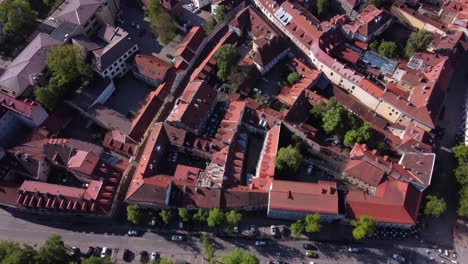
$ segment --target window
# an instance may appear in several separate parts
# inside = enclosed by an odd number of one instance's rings
[[[331,72],[330,75],[333,76],[333,72]]]
[[[124,60],[121,58],[117,61],[122,62]]]

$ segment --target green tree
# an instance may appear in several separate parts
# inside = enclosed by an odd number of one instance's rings
[[[284,148],[284,147],[279,149],[275,162],[275,165],[278,170],[283,173],[287,172],[288,173],[295,173],[298,169],[301,163],[303,158],[302,155],[298,149],[291,145],[287,146],[289,147]]]
[[[377,7],[378,8],[380,8],[382,4],[382,1],[380,0],[369,0],[369,3]]]
[[[215,52],[214,58],[216,61],[218,67],[218,71],[217,74],[218,78],[224,81],[226,81],[232,69],[236,64],[238,54],[236,49],[234,45],[230,44],[226,44],[222,46]]]
[[[112,262],[110,258],[109,257],[103,258],[101,258],[96,256],[92,256],[89,258],[83,259],[81,262],[81,264],[112,264]]]
[[[211,244],[207,236],[204,233],[201,238],[202,242],[203,252],[210,262],[213,260],[214,260],[215,248],[212,243]]]
[[[161,1],[157,0],[149,0],[147,7],[147,10],[148,16],[150,19],[151,24],[155,24],[158,22],[160,14],[162,9],[161,6],[162,6]]]
[[[0,241],[0,263],[5,264],[32,264],[36,263],[35,260],[37,252],[30,245],[24,244],[21,246],[19,243],[10,241]]]
[[[257,92],[254,96],[255,101],[259,104],[261,104],[263,96],[261,95],[263,94],[258,93]]]
[[[206,20],[203,24],[203,26],[205,30],[206,35],[209,35],[212,31],[213,29],[216,25],[217,24],[215,20],[213,19],[210,19]]]
[[[230,233],[236,225],[237,226],[238,226],[242,218],[242,214],[237,212],[234,210],[230,210],[229,212],[225,214],[226,222],[227,224],[225,230]]]
[[[313,106],[311,110],[310,109],[310,114],[316,118],[322,119],[324,114],[325,113],[327,104],[325,102],[321,101],[320,102],[314,105]]]
[[[316,213],[312,214],[310,214],[306,215],[305,222],[305,231],[310,233],[311,232],[316,233],[314,232],[319,232],[321,228],[320,219],[320,214]]]
[[[300,73],[296,72],[291,72],[293,73],[290,73],[287,77],[288,84],[291,86],[295,84],[296,83],[301,80],[302,76]]]
[[[190,220],[190,215],[187,209],[183,208],[178,208],[178,213],[183,222],[189,222]]]
[[[352,232],[353,236],[356,240],[360,240],[366,237],[367,236],[372,235],[375,231],[376,227],[376,223],[375,222],[371,217],[367,216],[363,216],[356,221],[351,221],[351,223],[354,227],[353,231]]]
[[[226,13],[226,9],[224,5],[218,5],[214,10],[214,18],[218,24],[223,21],[224,21]]]
[[[30,3],[25,0],[5,0],[0,6],[0,22],[3,26],[0,28],[7,37],[6,43],[10,41],[16,42],[25,40],[31,30],[33,30],[35,24],[36,14],[32,9]]]
[[[344,143],[346,146],[353,147],[355,143],[360,143],[367,142],[370,138],[372,134],[372,128],[370,124],[366,123],[361,127],[357,129],[351,130],[350,130],[346,133],[344,139]]]
[[[177,28],[171,16],[165,11],[161,10],[161,11],[158,18],[156,23],[152,23],[152,26],[153,30],[159,37],[160,42],[165,45],[169,44],[175,37]]]
[[[431,32],[420,31],[416,33],[412,33],[407,41],[404,51],[405,57],[407,59],[409,59],[415,52],[423,50],[432,42],[433,38]]]
[[[300,237],[305,230],[305,226],[303,221],[301,220],[297,220],[297,221],[291,224],[290,227],[291,232],[293,236],[297,238]]]
[[[458,182],[459,183],[464,186],[467,185],[468,187],[468,165],[464,164],[460,165],[454,170],[454,173]]]
[[[159,215],[164,223],[167,225],[171,223],[172,218],[172,214],[171,211],[167,210],[162,210],[159,214]]]
[[[199,208],[197,212],[194,214],[192,218],[196,221],[201,224],[204,223],[206,223],[208,218],[209,213],[207,211],[200,208]]]
[[[256,256],[252,254],[250,254],[245,251],[241,249],[235,249],[229,253],[225,254],[220,257],[219,262],[222,264],[259,264],[260,262]]]
[[[92,77],[92,71],[89,65],[85,62],[86,55],[85,50],[77,45],[73,45],[69,44],[67,45],[63,45],[57,46],[51,49],[47,54],[46,63],[48,67],[52,74],[52,78],[59,86],[79,81],[80,82],[84,82],[88,80]]]
[[[132,205],[128,205],[127,208],[127,220],[132,223],[137,225],[141,223],[141,220],[142,216],[138,205],[136,204]]]
[[[461,217],[468,217],[468,186],[465,185],[462,189],[461,188],[460,195],[459,206],[457,210],[457,214]]]
[[[61,236],[55,234],[50,236],[40,248],[37,255],[37,262],[43,264],[61,264],[66,263],[70,260],[68,255]]]
[[[327,11],[327,10],[329,6],[329,1],[327,0],[317,0],[317,15],[320,16]]]
[[[207,217],[207,223],[209,227],[218,227],[222,225],[225,219],[223,212],[221,212],[218,208],[214,208],[209,211],[208,219]]]
[[[452,151],[459,164],[464,164],[468,162],[468,146],[464,145],[463,143],[452,148]]]
[[[379,46],[379,42],[378,40],[374,40],[369,44],[369,48],[374,51],[378,51]]]
[[[382,55],[390,58],[394,58],[397,57],[398,53],[398,48],[395,42],[389,41],[382,41],[379,46],[378,49],[378,53]]]
[[[159,260],[158,264],[173,264],[173,261],[165,257],[163,257]]]
[[[434,217],[439,217],[446,209],[446,203],[444,199],[433,195],[427,195],[426,198],[427,199],[426,206],[424,210],[424,214],[427,216]]]

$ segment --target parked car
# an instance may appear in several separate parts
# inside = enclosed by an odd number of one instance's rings
[[[348,252],[356,253],[360,252],[360,249],[359,248],[349,247],[348,250]]]
[[[306,256],[310,258],[319,258],[319,255],[316,253],[312,251],[306,251]]]
[[[81,253],[80,249],[76,247],[72,247],[71,252],[71,257],[76,258],[80,258]]]
[[[309,175],[311,174],[313,169],[313,165],[309,165],[306,172],[308,176]]]
[[[275,225],[271,225],[270,230],[271,228],[271,236],[276,237],[277,235],[277,227]]]
[[[171,238],[172,241],[182,241],[183,239],[183,237],[179,235],[173,235]]]
[[[444,251],[444,255],[447,257],[451,256],[449,254],[449,252],[446,248]]]
[[[404,257],[397,254],[393,254],[392,258],[401,263],[405,263],[406,259]]]
[[[149,256],[148,252],[144,251],[141,251],[140,254],[140,262],[148,262],[149,258]]]
[[[158,256],[159,255],[155,252],[152,252],[150,258],[151,261],[153,261],[157,260]]]
[[[129,262],[131,261],[131,254],[132,254],[130,250],[129,249],[125,249],[124,251],[123,258],[124,261]]]
[[[260,241],[255,241],[255,246],[259,247],[263,247],[268,246],[272,243],[270,241],[258,240]]]
[[[317,250],[317,247],[312,244],[308,243],[304,243],[303,246],[304,249],[309,250]]]
[[[94,247],[90,247],[92,246],[88,247],[88,249],[86,255],[85,254],[86,258],[92,257],[91,256],[93,255]]]
[[[129,230],[128,233],[129,236],[137,236],[138,235],[138,231],[136,230]]]
[[[98,247],[95,247],[93,253],[93,255],[98,257],[98,255],[99,257],[102,251],[102,248]]]
[[[255,234],[256,232],[256,226],[252,224],[250,227],[250,232],[251,230],[252,234]]]
[[[235,233],[239,233],[239,227],[238,226],[234,226],[233,228],[233,232]]]
[[[104,247],[101,252],[101,258],[104,258],[111,255],[111,249],[106,247]]]

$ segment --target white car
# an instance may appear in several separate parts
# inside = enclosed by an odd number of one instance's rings
[[[360,249],[358,248],[349,247],[348,250],[348,252],[356,253],[360,252]]]
[[[277,234],[277,227],[275,225],[271,225],[271,236],[275,237]]]
[[[407,260],[405,258],[397,254],[393,254],[392,258],[396,260],[401,263],[403,263]]]
[[[152,252],[150,256],[150,260],[153,261],[155,261],[157,258],[157,253],[156,252]]]
[[[179,235],[173,235],[171,238],[172,241],[182,241],[183,239],[183,237]]]
[[[111,252],[109,248],[105,247],[104,247],[101,252],[101,258],[104,258],[108,256],[108,254],[109,256]]]
[[[238,226],[234,226],[233,228],[233,232],[236,233],[240,232],[239,231],[239,227]]]
[[[262,247],[270,245],[270,242],[268,241],[255,241],[255,246],[260,247]]]

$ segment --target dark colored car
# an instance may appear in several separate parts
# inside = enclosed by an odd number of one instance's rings
[[[140,254],[140,262],[148,262],[149,258],[149,256],[148,252],[144,251],[141,251]]]
[[[131,256],[132,254],[130,250],[129,249],[125,249],[123,256],[123,260],[126,262],[130,262],[131,260]]]
[[[102,250],[103,249],[99,247],[95,247],[93,253],[94,256],[100,257]]]
[[[304,249],[309,250],[317,250],[317,247],[312,244],[308,243],[304,243],[303,246]]]
[[[94,251],[94,247],[88,247],[88,248],[86,255],[87,259],[88,258],[92,256]]]
[[[72,247],[71,252],[71,254],[70,254],[72,258],[79,259],[81,254],[81,253],[80,249],[76,247]]]

